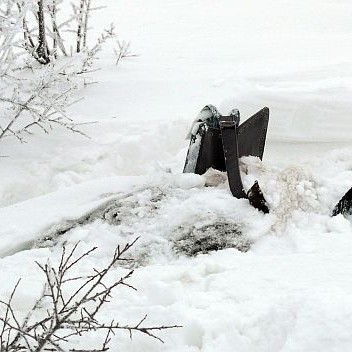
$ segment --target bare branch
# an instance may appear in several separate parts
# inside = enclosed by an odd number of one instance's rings
[[[15,286],[7,303],[0,301],[6,308],[4,316],[0,318],[2,325],[0,332],[0,343],[1,351],[12,352],[25,350],[34,352],[53,351],[68,351],[76,352],[83,351],[98,352],[107,351],[112,334],[119,330],[128,332],[131,338],[134,332],[138,332],[163,342],[156,332],[181,327],[177,325],[144,326],[147,317],[146,315],[134,325],[123,325],[113,320],[109,323],[101,322],[97,317],[99,312],[112,296],[113,290],[120,285],[136,289],[126,281],[132,276],[133,271],[128,272],[118,280],[108,285],[105,281],[107,274],[111,272],[118,261],[122,260],[125,253],[136,243],[137,239],[122,247],[118,246],[108,264],[101,270],[94,269],[91,275],[73,276],[69,274],[77,264],[92,255],[96,248],[91,249],[76,257],[78,243],[69,252],[64,246],[63,248],[59,264],[57,268],[51,266],[49,260],[45,264],[37,263],[44,275],[46,283],[43,292],[21,325],[16,317],[12,305],[12,300],[18,287],[19,281]],[[88,333],[93,333],[98,331],[106,331],[105,337],[100,348],[86,349],[69,348],[72,337],[81,337]],[[65,297],[63,286],[66,282],[76,283],[76,289],[71,292],[68,297]],[[37,315],[46,311],[45,317],[30,323],[36,311]]]

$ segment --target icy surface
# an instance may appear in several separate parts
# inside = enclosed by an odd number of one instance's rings
[[[107,3],[109,8],[91,21],[96,35],[104,24],[115,21],[120,38],[130,40],[132,50],[139,55],[115,66],[112,47],[106,49],[93,78],[97,83],[80,92],[86,99],[73,107],[70,114],[78,121],[99,121],[84,128],[90,139],[57,130],[50,137],[39,133],[28,137],[28,144],[22,145],[12,139],[1,141],[1,157],[0,192],[0,299],[7,298],[18,278],[23,278],[14,302],[17,313],[24,315],[40,292],[43,281],[34,262],[59,261],[61,245],[71,246],[80,240],[79,252],[98,245],[98,251],[86,261],[85,268],[99,267],[107,261],[115,246],[140,237],[133,251],[135,272],[131,282],[139,291],[120,290],[103,313],[107,321],[117,317],[123,322],[137,322],[146,312],[152,324],[182,324],[183,328],[162,333],[165,345],[137,334],[132,341],[123,333],[114,337],[112,350],[127,351],[209,352],[352,351],[352,218],[330,215],[336,203],[352,185],[352,63],[351,1],[311,0],[225,1],[175,0],[121,0]],[[241,166],[246,189],[258,180],[271,209],[269,216],[259,213],[244,200],[231,197],[224,175],[211,172],[204,176],[181,174],[188,143],[185,137],[192,122],[203,106],[212,103],[224,113],[238,107],[243,121],[265,105],[271,110],[268,141],[263,163],[254,158],[243,158]],[[119,279],[122,270],[115,268],[112,277]],[[210,249],[234,247],[216,251]]]

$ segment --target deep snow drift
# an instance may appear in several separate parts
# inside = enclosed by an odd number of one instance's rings
[[[352,349],[352,267],[351,262],[352,220],[341,216],[331,218],[330,214],[337,201],[352,185],[351,113],[352,109],[351,18],[352,4],[347,1],[314,0],[308,3],[301,0],[239,1],[155,0],[121,1],[111,3],[92,23],[96,34],[105,22],[115,21],[121,39],[130,40],[137,57],[115,66],[112,48],[107,47],[93,78],[100,82],[79,92],[86,99],[72,107],[71,114],[78,121],[99,121],[85,128],[91,140],[59,130],[48,136],[38,135],[29,137],[26,146],[10,139],[1,142],[1,155],[11,155],[1,159],[0,196],[0,263],[1,275],[0,298],[7,298],[18,278],[23,277],[14,305],[19,314],[25,314],[41,290],[43,281],[34,262],[58,261],[62,244],[70,246],[81,240],[78,250],[83,251],[96,245],[100,249],[86,261],[86,268],[100,267],[106,261],[116,245],[140,237],[131,255],[135,258],[136,271],[131,281],[139,291],[120,290],[103,313],[105,319],[117,318],[124,322],[135,322],[146,313],[154,324],[182,324],[183,328],[162,333],[165,345],[137,334],[131,342],[127,334],[120,333],[113,339],[112,350],[127,351],[316,351],[347,351]],[[237,106],[244,119],[264,106],[271,108],[268,142],[263,163],[253,158],[242,159],[243,183],[248,188],[257,178],[272,210],[269,215],[260,214],[246,202],[232,197],[222,174],[213,173],[203,176],[181,174],[188,142],[184,138],[192,121],[202,107],[210,102],[225,112]],[[185,239],[223,235],[232,248],[191,257],[184,254]],[[112,207],[106,216],[92,216],[89,221],[76,221],[106,206]],[[239,252],[237,232],[242,233],[246,251]],[[117,268],[111,275],[118,279],[122,269]]]

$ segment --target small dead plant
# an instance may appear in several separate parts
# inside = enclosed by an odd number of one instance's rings
[[[42,351],[99,352],[108,351],[112,335],[119,330],[127,331],[132,339],[133,333],[138,332],[163,342],[156,332],[179,327],[178,325],[166,326],[145,326],[146,316],[140,319],[136,325],[124,325],[112,320],[108,323],[100,321],[99,313],[104,305],[109,302],[115,289],[122,286],[135,290],[137,289],[129,284],[128,279],[133,275],[133,270],[128,272],[118,280],[112,283],[107,283],[107,274],[111,272],[118,262],[129,260],[123,257],[127,251],[135,244],[136,240],[122,247],[118,246],[108,264],[102,269],[93,269],[91,274],[87,276],[76,276],[71,274],[76,266],[93,253],[97,248],[95,247],[76,257],[77,244],[69,251],[63,247],[60,263],[57,268],[52,267],[49,261],[45,265],[37,263],[45,277],[45,284],[43,292],[23,321],[20,322],[16,315],[13,305],[13,299],[19,286],[20,280],[15,286],[8,301],[0,301],[0,304],[4,306],[4,313],[0,318],[0,352],[8,352],[23,351],[38,352]],[[72,339],[76,345],[87,335],[99,331],[104,331],[105,338],[98,347],[88,349],[72,348]],[[75,287],[67,292],[67,283]]]

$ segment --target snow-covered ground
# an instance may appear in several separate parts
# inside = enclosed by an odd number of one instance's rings
[[[105,49],[98,64],[102,68],[91,77],[98,82],[79,92],[86,99],[71,107],[71,114],[78,122],[98,121],[83,128],[91,139],[58,130],[48,136],[39,134],[27,138],[27,145],[8,138],[1,142],[0,154],[10,156],[1,159],[0,190],[0,269],[1,275],[0,298],[8,297],[18,277],[23,278],[14,303],[19,314],[24,314],[40,292],[43,280],[34,261],[58,261],[63,243],[69,246],[80,240],[79,252],[98,245],[98,252],[85,260],[87,268],[99,267],[108,259],[115,246],[140,237],[132,252],[137,264],[131,283],[138,288],[138,293],[125,289],[117,292],[104,314],[109,321],[113,318],[133,323],[146,313],[151,324],[181,324],[183,328],[160,333],[166,344],[136,334],[131,342],[127,333],[117,335],[112,342],[112,351],[175,351],[179,352],[252,351],[352,351],[352,253],[352,219],[339,216],[330,218],[335,202],[352,186],[352,48],[352,2],[345,0],[271,0],[265,1],[213,0],[120,0],[111,2],[92,22],[96,35],[106,23],[115,22],[120,39],[131,40],[131,50],[140,56],[124,60],[116,67],[112,44]],[[264,106],[269,106],[271,113],[268,140],[263,164],[252,158],[243,159],[244,181],[246,188],[258,179],[272,211],[267,215],[260,214],[244,200],[233,199],[221,175],[181,175],[188,142],[184,139],[191,122],[202,107],[209,103],[216,105],[225,113],[234,107],[240,108],[243,120]],[[233,248],[187,258],[177,246],[185,235],[226,235],[238,227],[252,246],[245,254]],[[44,241],[67,223],[114,201],[118,221],[95,220],[75,227],[61,236]],[[210,179],[220,181],[212,187],[203,187]],[[117,280],[122,272],[117,268],[112,274]]]

